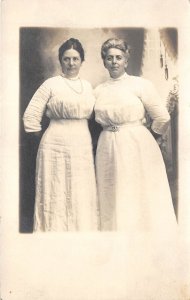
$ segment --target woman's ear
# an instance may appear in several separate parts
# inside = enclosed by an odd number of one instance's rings
[[[125,64],[125,70],[127,68],[128,64],[128,59],[126,57]]]

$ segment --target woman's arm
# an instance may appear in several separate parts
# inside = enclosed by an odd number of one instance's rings
[[[168,127],[170,119],[170,116],[168,112],[166,107],[160,98],[152,83],[150,81],[146,80],[145,81],[144,87],[142,87],[141,95],[141,99],[144,105],[147,112],[153,121],[151,127],[151,131],[155,138],[159,138],[161,135],[165,133]]]
[[[39,136],[42,128],[41,127],[41,122],[44,112],[46,108],[46,105],[51,95],[51,91],[47,84],[47,81],[40,86],[33,96],[26,109],[23,118],[25,132],[33,132],[37,133],[35,135]]]

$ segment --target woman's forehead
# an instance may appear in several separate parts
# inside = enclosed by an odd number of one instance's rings
[[[107,51],[106,55],[108,56],[108,55],[112,56],[119,55],[125,56],[125,54],[122,50],[115,48],[109,48]]]
[[[69,49],[67,50],[63,53],[63,57],[76,57],[80,56],[79,52],[77,50],[73,49]]]

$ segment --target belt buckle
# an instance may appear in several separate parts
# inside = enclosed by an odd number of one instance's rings
[[[119,126],[115,125],[112,125],[111,127],[111,131],[114,132],[120,131],[119,130]]]

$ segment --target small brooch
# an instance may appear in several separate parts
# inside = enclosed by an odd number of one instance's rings
[[[117,126],[113,125],[112,127],[111,125],[111,131],[115,132],[119,131],[119,126]]]

